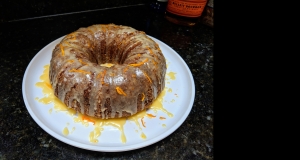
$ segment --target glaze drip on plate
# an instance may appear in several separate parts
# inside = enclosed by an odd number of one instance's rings
[[[106,119],[106,120],[88,116],[78,113],[76,115],[76,110],[70,109],[55,96],[54,97],[54,92],[52,88],[49,84],[50,83],[49,76],[49,65],[45,65],[43,73],[40,77],[40,81],[36,83],[36,86],[42,89],[43,97],[41,98],[36,97],[35,99],[39,102],[45,104],[53,104],[54,106],[47,112],[52,115],[53,109],[57,112],[66,112],[68,115],[73,117],[73,122],[76,123],[82,124],[82,126],[87,127],[91,124],[94,128],[87,137],[91,143],[99,143],[99,138],[104,130],[104,126],[112,126],[116,128],[121,132],[120,139],[122,143],[126,143],[126,136],[124,130],[124,126],[127,121],[132,121],[136,124],[139,134],[140,139],[147,139],[147,134],[143,132],[143,128],[147,128],[147,123],[149,123],[154,119],[158,119],[162,121],[166,120],[169,117],[173,117],[173,114],[167,111],[163,106],[163,100],[166,93],[167,93],[168,87],[166,87],[150,107],[148,111],[144,110],[132,116],[125,118],[118,118]],[[67,137],[75,131],[75,127],[71,128],[68,122],[68,125],[62,128],[62,134]],[[159,110],[164,112],[168,116],[166,117],[158,116],[152,113],[147,112],[153,110],[156,114]],[[163,123],[162,127],[164,128],[167,126]]]

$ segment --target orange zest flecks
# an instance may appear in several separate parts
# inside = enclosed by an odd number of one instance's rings
[[[142,102],[145,98],[145,95],[146,94],[142,93],[143,96],[141,100]]]
[[[158,50],[162,51],[161,50],[158,43],[155,42],[155,46]]]
[[[147,48],[151,55],[153,55],[156,59],[157,57],[158,56],[154,54],[150,47],[147,47]]]
[[[68,41],[64,41],[64,43],[65,43],[69,46],[71,46],[71,43]]]
[[[155,44],[156,48],[161,52],[161,50],[158,44],[156,42]]]
[[[120,49],[121,45],[126,41],[123,40],[119,42],[117,46],[118,46],[118,49]]]
[[[117,49],[119,50],[122,43],[123,42],[121,42],[117,44]]]
[[[91,45],[89,41],[87,41],[88,47],[89,49],[91,46]]]
[[[157,62],[153,60],[152,61],[152,62],[155,66],[159,63]]]
[[[142,117],[141,120],[143,126],[146,127],[145,124],[144,119],[143,121],[144,117]]]
[[[67,60],[67,62],[73,63],[75,61],[73,60]]]
[[[148,79],[151,84],[152,82],[150,78],[147,74],[143,72],[143,73],[147,79]]]
[[[100,78],[101,74],[100,72],[96,77],[96,78]]]
[[[95,121],[86,116],[83,115],[82,118],[83,122],[85,120],[89,122],[93,123],[94,126],[95,122]]]
[[[118,94],[126,96],[126,94],[120,87],[116,87],[116,90]]]
[[[146,59],[138,63],[133,64],[129,64],[130,66],[134,66],[134,67],[143,65],[145,63],[149,60],[148,59],[147,57]]]
[[[94,46],[92,41],[92,45],[91,42],[88,42],[88,48],[95,48],[95,46]]]
[[[125,74],[128,69],[128,67],[125,67],[123,70],[123,71]]]
[[[82,61],[81,59],[78,59],[81,64],[83,65],[87,65],[87,63]]]
[[[147,47],[147,48],[152,55],[154,55],[153,51],[149,48],[151,47]]]
[[[82,70],[71,69],[70,72],[77,72],[85,74],[90,74],[92,73]]]
[[[62,44],[58,45],[60,46],[60,49],[62,53],[62,56],[66,55],[65,54]]]
[[[165,120],[167,118],[163,117],[159,117],[160,120]]]
[[[102,71],[104,72],[101,72],[102,77],[101,78],[101,83],[102,85],[106,82],[104,82],[104,78],[106,73],[106,70]]]
[[[76,40],[76,36],[74,32],[70,34],[70,36],[74,37],[70,39],[75,40]]]
[[[112,77],[116,74],[113,73],[108,74]]]
[[[157,117],[151,114],[147,113],[146,115],[149,117],[150,117],[152,118]]]

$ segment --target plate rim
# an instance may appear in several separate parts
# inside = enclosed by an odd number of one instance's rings
[[[155,41],[161,43],[165,47],[172,51],[171,55],[174,56],[179,59],[186,69],[188,71],[189,79],[191,83],[192,87],[191,94],[192,96],[187,109],[185,112],[177,122],[174,123],[176,124],[164,132],[160,135],[153,138],[149,141],[146,141],[127,146],[116,146],[112,147],[104,146],[106,147],[90,144],[90,145],[75,141],[65,138],[53,131],[49,128],[38,118],[30,107],[26,93],[26,87],[25,85],[27,80],[26,78],[29,73],[29,70],[39,55],[46,49],[51,45],[52,45],[58,41],[58,42],[67,35],[65,35],[52,41],[52,42],[48,44],[44,47],[32,58],[30,62],[27,66],[23,76],[22,85],[22,90],[23,100],[28,111],[30,115],[34,120],[42,129],[53,137],[65,143],[78,148],[94,151],[103,152],[121,152],[133,150],[146,147],[147,146],[151,145],[160,141],[167,137],[176,131],[183,123],[187,118],[190,113],[194,103],[195,95],[195,84],[193,76],[190,69],[186,63],[182,58],[176,51],[166,44],[160,40],[149,35],[146,35],[151,38]]]

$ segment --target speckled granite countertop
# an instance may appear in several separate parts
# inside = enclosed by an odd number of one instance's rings
[[[151,12],[143,5],[128,7],[65,15],[5,23],[0,24],[0,92],[0,159],[141,159],[191,159],[212,160],[214,151],[213,144],[213,45],[213,29],[201,24],[191,28],[175,25],[165,20],[161,14]],[[182,57],[189,67],[194,78],[196,90],[193,107],[189,115],[183,124],[173,133],[164,139],[158,142],[146,147],[131,151],[112,153],[97,152],[86,150],[71,146],[58,140],[47,133],[32,119],[25,106],[22,95],[22,81],[26,68],[31,60],[41,49],[54,40],[79,28],[101,23],[112,23],[120,25],[127,25],[143,31],[167,44],[172,48]]]

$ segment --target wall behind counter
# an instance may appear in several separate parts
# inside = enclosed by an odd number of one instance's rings
[[[69,14],[73,12],[83,12],[91,10],[97,10],[109,8],[120,7],[134,5],[138,5],[150,3],[151,0],[125,0],[127,1],[121,0],[82,0],[78,1],[74,0],[5,0],[0,2],[0,22],[8,22],[21,20],[39,17],[46,16],[61,14]]]

